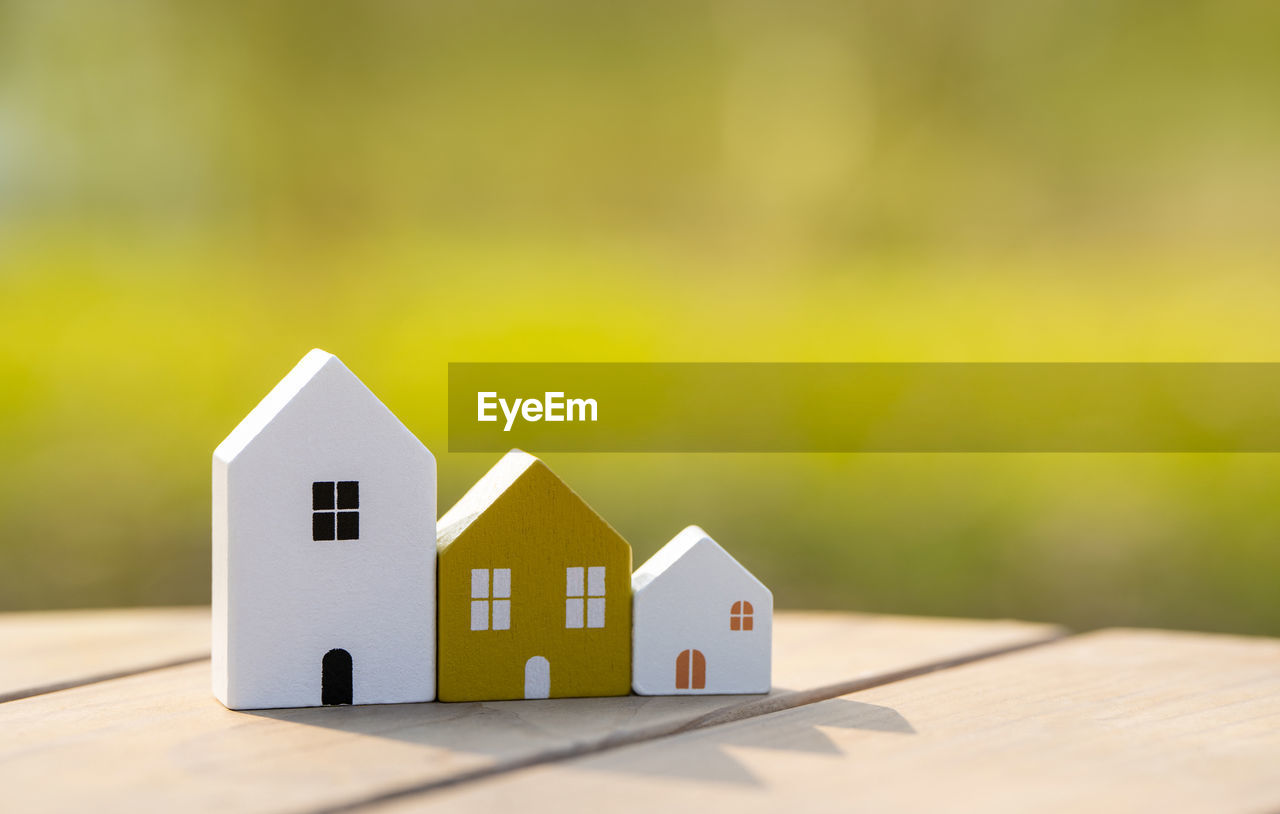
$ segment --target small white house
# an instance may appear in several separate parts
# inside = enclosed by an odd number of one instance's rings
[[[698,526],[688,526],[646,562],[633,574],[633,690],[642,695],[768,693],[771,687],[772,593]]]
[[[435,697],[436,471],[434,456],[334,355],[314,349],[266,396],[216,449],[213,456],[213,690],[223,705],[235,709],[429,701]]]

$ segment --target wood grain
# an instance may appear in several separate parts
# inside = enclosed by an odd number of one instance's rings
[[[326,811],[418,793],[549,761],[779,709],[838,691],[852,681],[865,685],[991,651],[1031,645],[1060,635],[1053,626],[1012,622],[952,621],[852,615],[779,613],[775,620],[778,688],[769,696],[628,697],[531,701],[294,709],[245,713],[226,710],[209,693],[209,665],[202,663],[151,672],[0,705],[0,782],[6,790],[6,807],[23,811],[61,811],[91,806],[96,811],[161,809],[167,811]]]
[[[81,611],[53,611],[0,614],[0,703],[147,670],[207,658],[209,653],[210,623],[208,608],[176,608],[168,609],[128,609]]]
[[[404,812],[425,807],[499,812],[517,804],[526,812],[560,810],[559,799],[610,799],[610,811],[650,812],[658,800],[664,812],[775,812],[779,810],[832,811],[1133,812],[1243,812],[1280,810],[1280,641],[1170,632],[1117,630],[1095,633],[731,725],[698,731],[379,806],[377,811]]]

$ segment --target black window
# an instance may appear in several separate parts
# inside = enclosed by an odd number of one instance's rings
[[[355,481],[343,481],[341,482],[314,482],[312,486],[313,532],[313,540],[357,540],[359,536],[359,484]]]

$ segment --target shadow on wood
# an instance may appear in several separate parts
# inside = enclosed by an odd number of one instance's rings
[[[408,792],[421,792],[537,764],[580,757],[684,731],[699,730],[704,747],[698,760],[671,764],[648,760],[626,765],[629,773],[662,775],[718,783],[757,785],[760,781],[732,754],[735,749],[766,749],[838,756],[843,752],[822,730],[824,726],[915,735],[914,727],[894,709],[840,698],[826,702],[823,717],[804,729],[789,728],[784,734],[770,727],[771,714],[749,717],[753,725],[729,729],[697,723],[704,714],[709,718],[735,697],[713,696],[622,697],[448,704],[435,703],[334,708],[310,708],[248,711],[236,713],[429,747],[477,753],[493,757],[496,762],[484,770],[443,781],[431,781],[387,795],[394,798]],[[776,689],[769,697],[790,695],[788,690]]]

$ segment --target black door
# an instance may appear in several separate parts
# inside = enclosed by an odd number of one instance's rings
[[[327,705],[353,704],[352,659],[348,651],[341,649],[334,649],[325,654],[322,665],[322,704]]]

